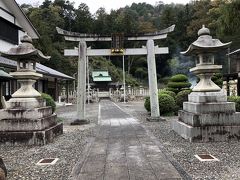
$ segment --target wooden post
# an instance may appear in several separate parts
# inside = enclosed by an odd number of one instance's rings
[[[66,80],[66,102],[69,103],[69,82],[70,81]]]
[[[58,96],[59,92],[57,91],[59,91],[57,78],[56,77],[54,83],[55,81],[55,87],[54,100],[57,101],[58,100]]]

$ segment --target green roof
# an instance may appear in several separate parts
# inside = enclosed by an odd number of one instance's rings
[[[111,76],[110,77],[108,71],[104,70],[94,70],[96,71],[92,71],[92,77],[94,82],[110,82],[112,81]]]
[[[0,70],[0,80],[9,80],[13,78],[13,77],[1,69]]]

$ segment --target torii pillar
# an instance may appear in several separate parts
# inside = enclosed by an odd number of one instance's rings
[[[152,116],[147,118],[148,121],[153,121],[166,120],[162,118],[160,116],[159,106],[158,95],[157,78],[156,65],[155,54],[155,50],[154,41],[151,39],[150,38],[147,42],[147,53],[148,71],[149,84],[150,98],[151,115]]]

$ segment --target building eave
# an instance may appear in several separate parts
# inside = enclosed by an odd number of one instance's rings
[[[4,2],[6,5],[11,11],[11,13],[18,19],[22,19],[18,21],[20,22],[19,23],[24,31],[28,33],[32,38],[33,39],[39,39],[40,35],[39,34],[31,22],[23,11],[20,7],[15,0],[6,0],[8,1],[4,1]]]

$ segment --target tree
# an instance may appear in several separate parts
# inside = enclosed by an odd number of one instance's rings
[[[110,34],[107,22],[108,14],[106,12],[105,8],[100,8],[96,11],[95,15],[94,28],[94,33],[100,34],[104,34],[108,33]]]
[[[188,79],[186,75],[182,74],[178,74],[173,76],[170,78],[170,80],[167,85],[167,89],[176,93],[177,93],[184,89],[188,89],[191,85],[192,84],[188,82]]]
[[[193,2],[193,7],[192,5],[193,11],[193,16],[191,21],[187,29],[188,36],[196,38],[197,37],[197,33],[200,28],[204,25],[208,26],[211,21],[211,17],[208,14],[209,10],[211,7],[211,0],[204,0],[200,1],[197,1]]]
[[[59,12],[61,17],[64,17],[65,24],[64,28],[70,31],[71,31],[73,22],[74,22],[75,18],[75,14],[74,3],[73,3],[68,0],[55,0],[53,4],[55,6],[56,6],[60,7],[61,11]]]
[[[73,26],[73,31],[83,33],[92,33],[93,25],[93,19],[91,14],[89,10],[89,8],[85,3],[81,3],[78,8],[78,9],[75,10],[76,18],[75,17],[75,22]]]
[[[240,25],[240,15],[239,11],[240,7],[240,1],[236,0],[233,0],[220,6],[220,9],[221,13],[218,19],[217,24],[217,33],[220,37],[226,41],[233,41],[233,45],[232,46],[236,48],[238,47],[239,49],[240,37],[240,33],[239,29]]]

